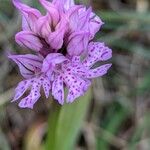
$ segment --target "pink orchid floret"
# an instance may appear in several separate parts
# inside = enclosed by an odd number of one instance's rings
[[[39,0],[39,1],[46,10],[47,11],[45,15],[42,15],[40,11],[34,8],[32,8],[22,3],[18,0],[13,0],[14,5],[18,8],[22,15],[22,31],[16,34],[16,41],[19,45],[30,48],[31,49],[44,55],[53,52],[57,52],[62,48],[63,44],[66,46],[67,50],[70,55],[74,55],[74,49],[76,46],[77,41],[78,43],[78,50],[76,50],[76,54],[79,55],[86,49],[88,45],[88,41],[92,39],[103,23],[98,16],[97,16],[93,13],[91,7],[87,10],[84,6],[80,5],[75,5],[73,0],[54,0],[50,2],[46,0]],[[84,45],[83,43],[82,41],[84,41]]]
[[[98,42],[91,42],[95,35],[99,30],[103,23],[98,16],[93,13],[91,8],[87,9],[83,6],[79,5],[75,5],[74,0],[54,0],[51,2],[44,0],[38,0],[46,10],[46,15],[43,16],[37,9],[33,8],[21,3],[19,0],[13,0],[14,5],[19,9],[22,14],[22,31],[16,34],[16,42],[22,46],[27,47],[35,51],[35,54],[17,55],[10,55],[9,58],[16,62],[19,67],[21,74],[25,79],[19,83],[15,91],[15,95],[13,101],[18,101],[25,94],[28,89],[30,92],[27,96],[20,100],[19,106],[22,108],[33,108],[34,105],[41,96],[41,89],[43,89],[47,99],[51,93],[54,98],[62,105],[66,102],[71,103],[77,98],[85,94],[91,84],[91,79],[105,75],[111,66],[111,64],[107,64],[99,65],[99,62],[109,60],[112,56],[112,50],[107,47],[104,43]],[[65,98],[64,90],[66,87],[68,91]]]

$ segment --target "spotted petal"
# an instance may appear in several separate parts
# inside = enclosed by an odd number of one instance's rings
[[[52,94],[57,101],[58,99],[58,101],[62,106],[64,103],[64,90],[63,83],[63,79],[61,75],[57,75],[59,76],[56,76],[55,80],[53,81],[52,88]]]
[[[40,97],[41,96],[40,91],[41,84],[40,80],[39,80],[35,78],[34,82],[33,82],[30,94],[26,97],[21,100],[19,104],[19,107],[24,108],[31,108],[32,109],[34,105]]]
[[[87,90],[90,84],[90,81],[88,80],[84,80],[74,75],[67,73],[65,73],[63,77],[64,79],[64,81],[69,90],[67,98],[67,103],[71,103],[72,102],[77,98],[83,95],[84,95],[84,94]]]
[[[105,75],[111,66],[111,64],[107,64],[103,65],[94,69],[90,69],[87,74],[86,77],[87,78],[94,78],[99,77]]]
[[[73,74],[81,77],[86,75],[88,71],[86,67],[83,66],[81,62],[79,62],[76,60],[78,62],[74,62],[70,63],[70,65],[65,66],[64,64],[63,67],[64,68],[69,72]]]
[[[46,77],[41,77],[40,79],[42,82],[42,87],[43,87],[46,98],[50,97],[49,96],[50,90],[51,89],[51,85],[49,79],[45,76]]]
[[[12,102],[16,101],[24,94],[31,84],[31,80],[23,80],[25,81],[21,81],[18,85],[15,90],[15,95],[12,101]]]
[[[111,58],[112,56],[112,50],[106,46],[105,47],[104,43],[96,42],[91,42],[88,47],[88,55],[84,61],[83,60],[83,65],[89,68],[93,66],[96,62],[101,61],[105,61]]]

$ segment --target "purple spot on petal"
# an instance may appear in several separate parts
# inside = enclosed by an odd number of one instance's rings
[[[71,71],[71,69],[67,69],[67,71]]]

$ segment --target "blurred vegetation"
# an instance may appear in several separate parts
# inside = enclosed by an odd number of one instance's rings
[[[81,124],[82,116],[82,109],[85,109],[84,102],[81,104],[81,108],[76,105],[74,111],[78,110],[77,113],[68,115],[67,109],[69,109],[69,106],[65,106],[61,111],[62,118],[67,121],[64,122],[60,120],[57,130],[59,131],[58,137],[59,149],[62,142],[71,144],[77,135],[75,150],[150,150],[150,66],[150,0],[77,0],[77,3],[83,3],[88,6],[92,5],[94,10],[101,18],[105,23],[94,40],[101,41],[105,41],[109,47],[113,48],[113,56],[112,60],[113,66],[109,72],[105,77],[94,80],[92,90],[92,98],[90,96],[86,99],[92,99],[87,115],[87,117],[83,124]],[[29,51],[20,47],[15,43],[14,36],[16,32],[20,30],[21,26],[21,19],[18,13],[11,3],[11,0],[0,0],[0,150],[32,150],[30,149],[39,150],[44,149],[43,143],[51,144],[46,142],[47,133],[54,131],[55,123],[55,118],[49,118],[49,122],[53,122],[51,131],[47,130],[48,114],[52,115],[55,109],[52,105],[52,100],[44,100],[44,96],[36,105],[34,110],[21,109],[15,104],[10,102],[13,94],[13,90],[16,85],[21,79],[17,68],[14,63],[10,62],[7,58],[7,53],[28,53]],[[42,9],[37,1],[38,0],[22,0],[32,6]],[[65,116],[72,117],[72,121],[74,116],[79,119],[76,127],[73,122],[69,125]],[[72,128],[73,135],[67,134]],[[51,143],[53,138],[49,137]],[[76,133],[80,128],[80,132]],[[55,133],[49,133],[52,135]]]

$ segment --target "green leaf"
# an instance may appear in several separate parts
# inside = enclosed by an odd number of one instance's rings
[[[120,105],[113,103],[113,107],[111,104],[110,110],[109,108],[106,117],[105,115],[106,119],[104,121],[103,125],[101,127],[109,133],[113,135],[117,134],[118,129],[119,129],[127,117],[128,117],[129,113],[126,108],[120,106]],[[107,134],[104,132],[105,133],[101,133],[101,135],[96,139],[98,140],[97,143],[97,147],[98,149],[107,150],[109,149],[109,142],[110,140]]]
[[[91,90],[88,90],[90,91],[86,93],[85,96],[81,97],[71,104],[66,104],[62,106],[59,105],[55,103],[53,108],[54,108],[53,112],[51,114],[50,112],[48,130],[48,134],[46,142],[46,147],[45,145],[46,150],[50,150],[48,149],[55,150],[72,150],[76,142],[77,136],[82,126],[82,124],[85,118],[88,108],[91,98]]]
[[[137,90],[138,94],[143,94],[145,92],[149,92],[150,90],[150,71],[147,71],[149,72],[145,74],[141,82],[137,87]]]
[[[127,10],[128,11],[118,11],[120,12],[112,11],[97,11],[97,14],[101,16],[103,20],[116,21],[125,21],[123,22],[127,21],[127,22],[134,19],[135,20],[136,20],[140,22],[148,23],[149,25],[150,21],[150,14],[149,12],[145,13],[139,13],[135,11],[131,11]]]
[[[148,112],[146,112],[143,117],[142,120],[142,122],[138,122],[140,123],[136,124],[136,128],[134,130],[136,131],[134,131],[132,136],[128,144],[128,148],[126,149],[131,150],[136,150],[139,143],[142,139],[143,132],[144,133],[148,133],[150,129],[150,117],[149,119],[150,113]]]

